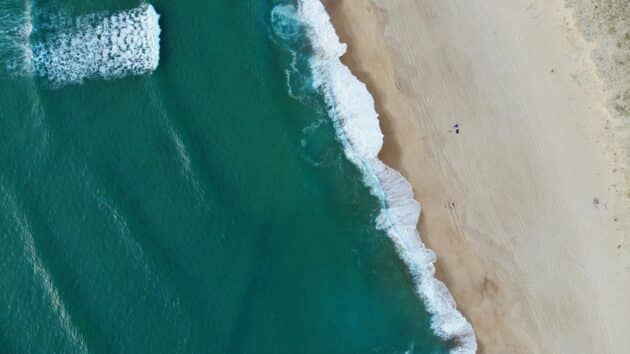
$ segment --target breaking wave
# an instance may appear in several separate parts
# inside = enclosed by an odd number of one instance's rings
[[[27,5],[25,11],[12,22],[2,26],[1,34],[5,32],[11,35],[3,41],[0,50],[5,57],[4,61],[9,73],[18,76],[35,75],[44,79],[56,87],[80,83],[87,79],[114,79],[132,75],[140,75],[155,70],[159,63],[160,38],[159,16],[152,5],[145,3],[136,8],[112,14],[90,14],[71,19],[61,16],[50,16],[45,20],[53,22],[41,24],[43,34],[34,35],[30,5]],[[6,16],[15,17],[14,13],[8,12]]]
[[[424,246],[416,227],[420,216],[420,206],[413,196],[412,187],[402,175],[379,160],[378,155],[384,143],[373,98],[364,83],[358,80],[339,59],[346,51],[346,45],[341,43],[326,11],[320,0],[298,0],[298,5],[277,5],[272,12],[272,26],[277,36],[284,40],[296,33],[296,26],[302,26],[311,44],[309,63],[313,88],[322,94],[347,157],[362,170],[365,182],[373,194],[381,200],[382,208],[377,220],[377,225],[384,230],[394,242],[401,257],[405,261],[414,280],[416,291],[432,315],[431,326],[435,333],[444,340],[454,343],[451,353],[456,354],[474,353],[478,349],[473,327],[457,309],[455,301],[444,284],[435,277],[435,254]]]

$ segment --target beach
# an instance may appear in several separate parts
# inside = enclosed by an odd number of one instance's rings
[[[408,178],[423,209],[419,227],[423,242],[437,253],[437,277],[446,283],[461,310],[474,327],[481,353],[624,353],[630,345],[627,320],[630,315],[630,233],[628,227],[627,148],[615,129],[624,114],[610,109],[611,86],[593,54],[597,48],[597,38],[586,39],[573,11],[562,1],[441,1],[331,0],[325,2],[338,34],[350,47],[343,60],[374,95],[385,142],[380,158]]]

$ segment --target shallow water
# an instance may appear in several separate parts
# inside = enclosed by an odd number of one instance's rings
[[[152,3],[161,17],[160,65],[154,73],[113,80],[87,79],[82,83],[55,88],[45,77],[11,75],[10,70],[0,70],[0,243],[0,352],[99,352],[318,353],[444,353],[449,348],[432,333],[426,308],[415,293],[413,281],[387,235],[375,227],[381,205],[364,184],[361,173],[345,156],[322,97],[308,93],[289,92],[286,70],[291,68],[292,54],[271,28],[271,10],[279,2],[260,0],[217,0],[188,2],[158,1]],[[140,5],[132,1],[72,1],[33,2],[34,31],[43,18],[71,18],[92,13],[122,11]],[[17,11],[21,6],[1,0],[0,11]],[[297,92],[305,76],[294,76],[291,88]],[[2,60],[14,53],[4,49]],[[5,39],[0,48],[10,48]]]

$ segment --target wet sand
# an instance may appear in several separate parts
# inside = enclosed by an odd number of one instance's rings
[[[448,285],[464,315],[473,323],[482,353],[625,353],[630,347],[630,296],[630,242],[627,174],[622,156],[627,152],[609,123],[618,119],[610,110],[611,89],[593,57],[597,43],[586,41],[571,9],[563,1],[441,0],[328,0],[326,4],[342,40],[350,45],[344,61],[374,94],[386,142],[381,158],[408,178],[424,210],[419,226],[424,242],[438,254],[438,277]]]

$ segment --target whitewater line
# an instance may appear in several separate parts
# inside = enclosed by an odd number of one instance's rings
[[[422,243],[417,227],[420,214],[420,205],[414,198],[411,185],[399,172],[391,168],[377,158],[383,144],[383,138],[374,101],[365,84],[353,75],[349,68],[342,63],[340,59],[346,52],[347,46],[340,42],[329,16],[320,0],[298,0],[297,16],[305,26],[314,51],[310,64],[314,82],[313,86],[322,92],[347,157],[363,171],[365,182],[382,203],[382,210],[377,219],[377,225],[384,230],[394,242],[401,257],[406,263],[415,282],[416,292],[426,305],[428,312],[432,315],[431,326],[435,333],[444,340],[453,342],[456,346],[450,350],[454,354],[466,354],[475,353],[477,349],[476,337],[472,326],[457,309],[454,299],[444,284],[435,277],[435,254]]]

